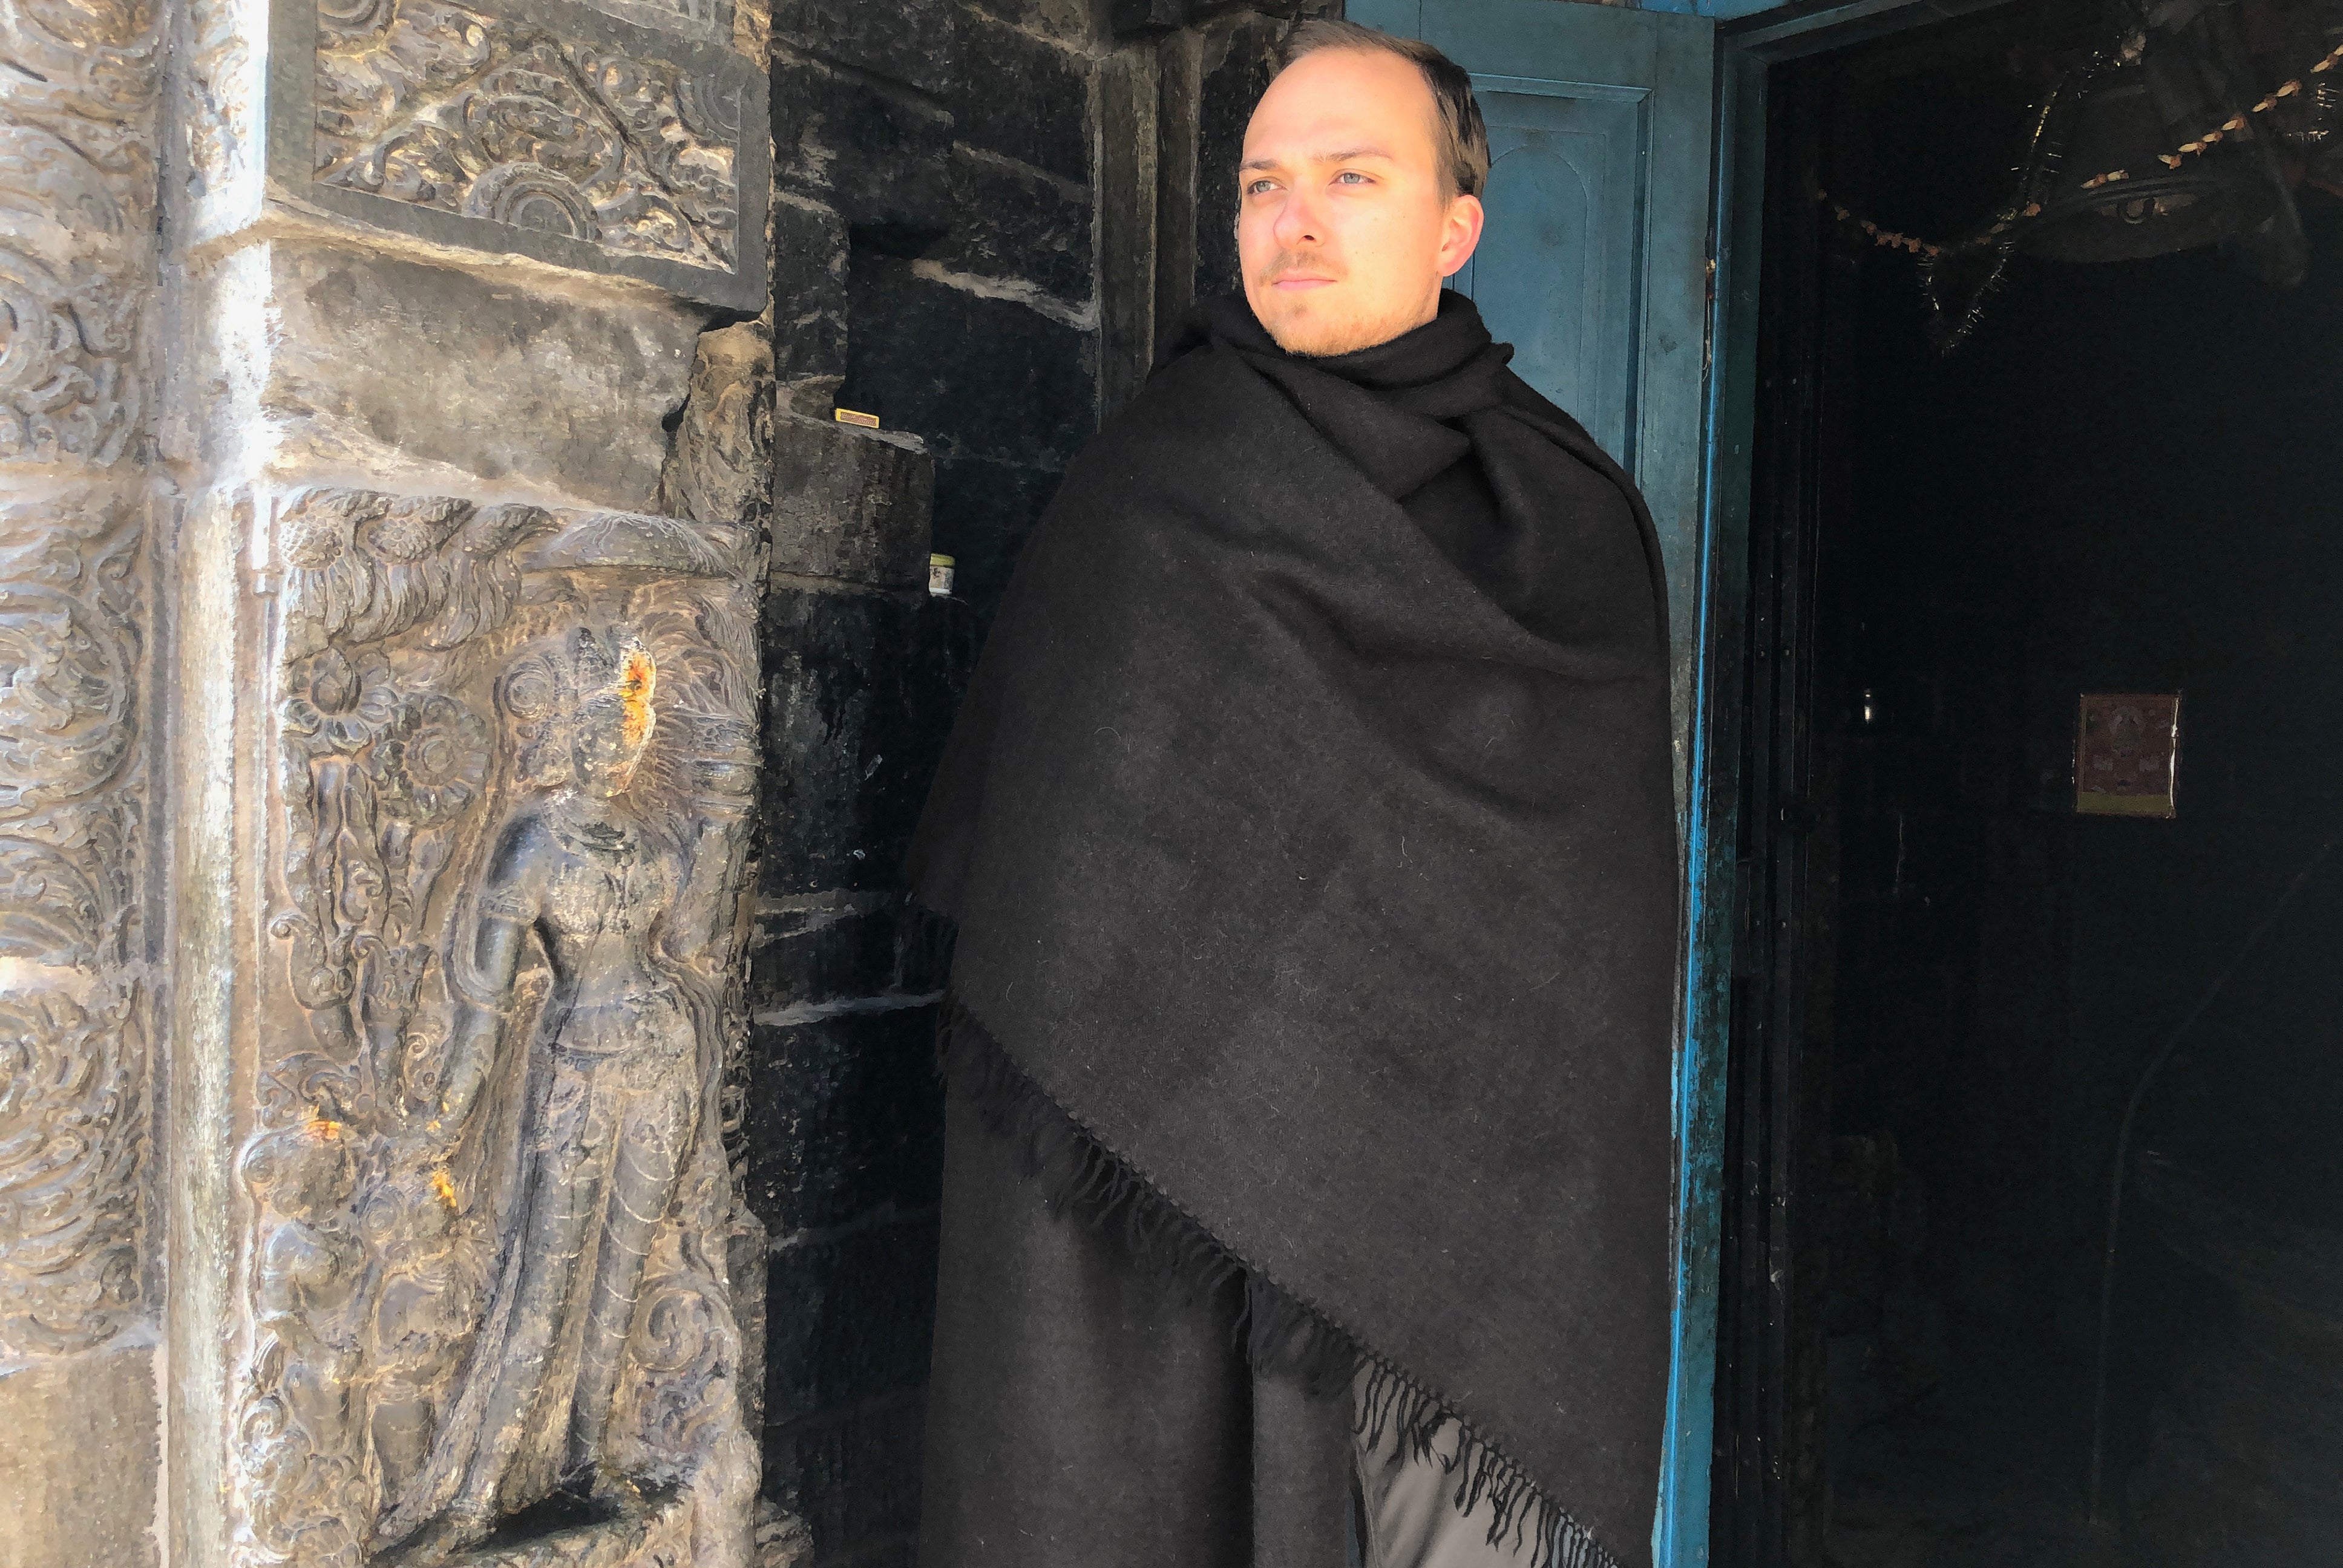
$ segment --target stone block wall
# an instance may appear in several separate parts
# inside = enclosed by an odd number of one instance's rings
[[[508,1373],[492,1348],[487,1253],[558,1262],[496,1195],[498,1156],[545,1157],[499,1115],[458,1121],[485,1162],[448,1150],[433,1129],[464,1020],[494,1011],[508,1076],[532,1083],[568,1024],[528,1021],[542,957],[518,991],[450,976],[480,919],[482,844],[579,779],[579,759],[534,739],[587,723],[582,698],[615,658],[628,673],[634,748],[669,747],[639,795],[669,887],[670,951],[693,970],[691,1126],[689,1195],[665,1201],[639,1286],[646,1326],[623,1347],[614,1462],[686,1477],[656,1509],[592,1525],[594,1560],[745,1564],[757,1471],[741,1384],[757,1383],[761,1234],[733,1218],[711,1098],[751,815],[771,376],[764,272],[770,175],[759,0],[387,0],[351,7],[307,0],[113,1],[80,11],[94,35],[48,79],[152,92],[139,116],[108,105],[102,124],[147,139],[107,167],[145,171],[159,191],[120,209],[126,232],[161,237],[127,344],[152,356],[132,424],[149,547],[126,578],[152,667],[136,694],[152,810],[138,847],[153,872],[138,922],[153,1010],[155,1152],[144,1166],[149,1350],[137,1386],[160,1466],[52,1426],[25,1466],[50,1505],[21,1512],[1,1497],[0,1560],[10,1567],[356,1568],[442,1505],[418,1490],[418,1466],[466,1465],[460,1398]],[[7,56],[75,12],[29,2],[0,15]],[[126,66],[91,55],[127,38],[146,50]],[[96,209],[57,186],[40,193],[55,211]],[[534,1475],[502,1500],[516,1508],[542,1494]]]
[[[765,605],[767,794],[749,992],[754,1025],[742,1124],[749,1199],[772,1237],[764,1433],[766,1496],[804,1523],[789,1561],[870,1568],[910,1563],[918,1523],[922,1394],[932,1325],[941,1108],[932,1036],[949,958],[949,932],[907,902],[900,865],[978,646],[1023,543],[1081,441],[1138,387],[1159,329],[1199,292],[1233,287],[1233,164],[1276,41],[1308,3],[1261,7],[1086,0],[783,0],[774,16],[774,348],[782,416],[775,447],[773,571]],[[931,548],[957,559],[956,597],[934,600],[910,570]],[[827,423],[840,406],[879,417],[878,433]]]
[[[732,1302],[709,1380],[719,1447],[741,1408],[765,1451],[766,1563],[904,1562],[917,1522],[920,1402],[932,1309],[940,1102],[930,1059],[950,937],[905,901],[899,865],[955,707],[1016,555],[1081,442],[1139,383],[1158,330],[1199,291],[1229,284],[1230,162],[1276,35],[1314,0],[780,0],[770,25],[761,0],[0,0],[0,292],[17,327],[0,374],[0,1010],[17,1053],[0,1099],[0,1568],[362,1564],[395,1509],[391,1426],[444,1414],[458,1362],[397,1365],[384,1284],[447,1261],[384,1221],[425,1095],[399,1076],[445,1040],[462,860],[432,890],[440,842],[477,841],[513,752],[502,729],[474,763],[520,628],[665,616],[672,678],[713,684],[661,724],[707,740],[689,766],[712,796],[749,789],[733,713],[764,670],[745,1040],[729,1082],[741,1186],[754,1212],[700,1240],[730,1259]],[[729,1493],[699,1511],[695,1563],[732,1568]],[[959,558],[957,598],[925,592],[930,548]],[[425,795],[396,792],[425,755],[458,768]],[[699,842],[731,868],[743,849],[737,819]],[[831,423],[838,404],[877,415],[877,432]]]

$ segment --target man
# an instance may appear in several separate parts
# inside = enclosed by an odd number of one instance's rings
[[[1202,304],[1172,335],[1144,390],[1081,455],[1018,566],[911,855],[916,893],[960,924],[944,1049],[949,1098],[941,1266],[920,1561],[928,1568],[1469,1568],[1648,1564],[1667,1375],[1670,1019],[1677,910],[1661,573],[1651,523],[1629,480],[1574,423],[1514,377],[1467,299],[1442,288],[1478,242],[1488,146],[1465,75],[1432,49],[1345,23],[1303,25],[1249,125],[1240,177],[1243,297]]]

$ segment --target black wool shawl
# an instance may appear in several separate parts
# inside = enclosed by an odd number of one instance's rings
[[[1100,1157],[1082,1178],[1203,1233],[1214,1256],[1284,1307],[1311,1355],[1366,1371],[1374,1412],[1424,1442],[1445,1415],[1463,1423],[1459,1499],[1489,1495],[1553,1563],[1649,1563],[1669,1363],[1672,996],[1678,909],[1662,571],[1650,518],[1629,479],[1575,423],[1514,377],[1467,299],[1446,293],[1437,320],[1374,350],[1319,362],[1280,352],[1239,298],[1199,306],[1172,340],[1144,389],[1078,457],[1019,564],[947,751],[910,856],[916,896],[958,922],[953,1020],[1002,1059],[993,1072],[1062,1111]]]

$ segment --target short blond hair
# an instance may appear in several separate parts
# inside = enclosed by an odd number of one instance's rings
[[[1281,69],[1310,55],[1330,49],[1381,51],[1416,64],[1433,98],[1436,111],[1436,147],[1444,193],[1452,199],[1458,195],[1481,196],[1487,178],[1491,160],[1486,128],[1467,73],[1435,47],[1420,40],[1399,36],[1351,21],[1327,18],[1304,21],[1286,38],[1280,52]]]

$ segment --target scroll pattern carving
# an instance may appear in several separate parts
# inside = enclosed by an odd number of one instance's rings
[[[591,242],[610,251],[730,270],[736,263],[739,191],[736,160],[743,112],[738,90],[674,63],[565,40],[532,25],[437,0],[318,0],[315,179],[380,196]]]
[[[275,679],[280,997],[265,1006],[254,1127],[237,1167],[257,1217],[245,1276],[252,1333],[238,1390],[242,1563],[322,1568],[506,1561],[477,1553],[490,1526],[531,1505],[569,1518],[527,1561],[628,1563],[661,1543],[662,1562],[740,1565],[757,1462],[740,1418],[739,1353],[724,1251],[734,1201],[718,1103],[727,1042],[739,1017],[736,910],[757,765],[752,531],[332,487],[290,497],[275,518],[283,611]]]
[[[129,915],[139,843],[137,704],[142,676],[139,465],[145,457],[142,317],[154,279],[155,120],[161,45],[151,0],[0,0],[0,482],[21,498],[0,499],[0,1359],[70,1352],[103,1343],[138,1312],[146,1045]]]
[[[183,168],[191,197],[198,204],[253,172],[261,90],[247,16],[233,0],[186,0],[186,50],[184,77],[186,95],[182,113],[176,116],[183,150]]]
[[[138,607],[140,507],[102,480],[69,486],[59,499],[0,504],[0,1355],[60,1354],[102,1343],[140,1307],[138,1246],[146,1055],[129,924],[139,827],[135,711],[142,649],[133,616]]]
[[[136,354],[139,319],[151,279],[155,168],[152,144],[159,57],[158,35],[150,0],[0,0],[0,462],[111,464],[125,456],[140,428],[145,387]]]

